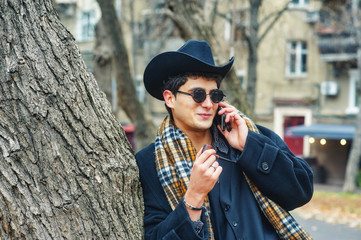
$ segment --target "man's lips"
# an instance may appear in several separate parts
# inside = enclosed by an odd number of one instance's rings
[[[198,115],[203,118],[207,118],[207,119],[213,116],[211,115],[213,114],[203,113],[199,113]]]

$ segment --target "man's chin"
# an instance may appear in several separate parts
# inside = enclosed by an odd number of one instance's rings
[[[200,131],[204,131],[210,129],[210,128],[212,124],[212,121],[211,123],[207,123],[203,122],[198,124],[197,123],[197,127]]]

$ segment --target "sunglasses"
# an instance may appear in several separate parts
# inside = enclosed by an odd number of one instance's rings
[[[207,94],[205,90],[200,88],[196,88],[194,91],[193,89],[193,93],[189,93],[181,91],[178,90],[177,93],[180,93],[186,95],[192,96],[193,100],[197,103],[201,103],[204,102],[207,96],[208,95],[209,95],[211,99],[212,102],[216,104],[222,101],[225,96],[222,90],[217,89],[211,90],[209,94],[208,94]]]

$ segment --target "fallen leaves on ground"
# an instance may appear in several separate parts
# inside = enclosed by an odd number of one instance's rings
[[[352,227],[359,228],[361,229],[361,194],[357,194],[337,193],[332,192],[316,191],[312,199],[309,203],[302,207],[296,210],[298,215],[304,218],[313,218],[331,223],[346,224]]]

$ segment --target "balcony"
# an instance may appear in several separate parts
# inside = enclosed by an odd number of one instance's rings
[[[328,62],[342,62],[355,60],[357,56],[357,42],[355,37],[349,33],[345,32],[338,32],[334,30],[326,29],[319,29],[317,33],[319,40],[319,49],[321,57],[321,60]]]

